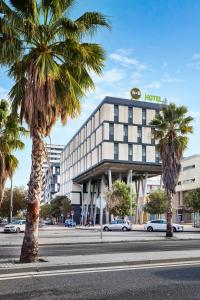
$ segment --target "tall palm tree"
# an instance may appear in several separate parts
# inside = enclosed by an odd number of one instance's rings
[[[23,262],[34,262],[38,256],[38,226],[40,198],[42,183],[42,165],[45,155],[43,138],[49,135],[52,127],[59,118],[65,123],[69,117],[75,117],[80,111],[80,99],[88,89],[95,87],[91,77],[91,71],[100,75],[104,67],[105,55],[103,48],[99,44],[85,42],[86,38],[94,34],[99,27],[110,27],[105,16],[97,12],[87,12],[75,20],[69,19],[69,12],[76,0],[28,0],[24,1],[10,0],[8,5],[6,0],[0,0],[0,41],[0,63],[8,67],[10,76],[14,79],[15,83],[10,92],[14,112],[20,109],[21,120],[25,120],[28,124],[32,141],[32,167],[29,184],[28,201],[25,232],[20,259]]]
[[[160,112],[156,115],[154,119],[151,123],[151,125],[155,126],[155,132],[154,130],[155,139],[158,140],[157,151],[158,149],[162,163],[162,176],[163,184],[167,194],[168,199],[167,216],[167,224],[166,237],[173,237],[172,216],[172,200],[178,180],[181,168],[181,159],[182,159],[184,150],[187,148],[188,140],[188,134],[192,132],[192,128],[191,123],[193,118],[187,115],[188,111],[185,106],[181,106],[177,107],[173,102],[167,106],[163,107]]]
[[[19,118],[9,113],[9,107],[8,102],[4,100],[0,100],[0,208],[2,203],[5,185],[7,179],[13,176],[14,172],[18,165],[18,159],[12,154],[16,150],[24,148],[24,144],[20,139],[25,133],[25,129],[20,126]]]

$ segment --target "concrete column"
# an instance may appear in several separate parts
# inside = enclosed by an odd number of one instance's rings
[[[100,189],[100,196],[103,197],[104,196],[105,184],[105,177],[103,174],[101,178]]]
[[[135,203],[135,224],[138,224],[138,220],[139,204],[139,196],[140,186],[141,178],[139,178],[139,179],[135,181],[136,192]]]
[[[108,187],[110,191],[112,187],[112,173],[110,169],[108,171]],[[106,223],[109,223],[109,211],[107,207],[106,210]]]
[[[142,177],[142,202],[140,203],[139,212],[140,219],[139,221],[141,225],[143,222],[143,208],[145,200],[146,195],[147,183],[148,175],[146,172],[145,177]]]
[[[160,189],[162,189],[162,174],[160,177]]]
[[[132,202],[132,196],[133,194],[132,187],[133,189],[132,184],[132,170],[130,170],[129,173],[129,177],[130,191],[130,221],[132,222],[133,213],[132,209],[133,211]]]
[[[96,223],[96,215],[97,213],[96,200],[99,196],[99,182],[97,182],[96,181],[95,186],[94,201],[95,205],[94,209],[93,222],[94,226]]]
[[[90,202],[91,204],[91,178],[88,183],[88,188],[87,201],[85,215],[85,219],[84,223],[86,224],[88,220],[88,207]]]

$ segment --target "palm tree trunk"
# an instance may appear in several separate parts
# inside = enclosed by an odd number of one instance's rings
[[[0,209],[3,201],[4,194],[5,186],[5,184],[6,180],[3,178],[1,178],[0,181]]]
[[[44,160],[45,154],[43,141],[36,129],[33,134],[32,143],[32,166],[29,184],[28,199],[26,218],[26,227],[24,236],[23,243],[21,250],[20,262],[27,263],[34,262],[38,260],[38,229],[39,215],[40,201],[42,185],[42,164]]]
[[[172,192],[168,191],[167,190],[168,201],[167,216],[167,222],[166,237],[173,237],[173,233],[172,218],[172,200],[173,196]]]

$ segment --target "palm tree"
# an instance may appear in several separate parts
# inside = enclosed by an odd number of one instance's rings
[[[180,172],[181,166],[181,160],[183,156],[183,153],[187,146],[188,142],[188,134],[192,132],[192,128],[191,123],[193,118],[187,115],[188,111],[185,106],[181,106],[177,107],[173,102],[167,106],[163,107],[160,112],[156,115],[154,119],[150,124],[156,127],[154,132],[155,138],[158,142],[157,149],[159,153],[162,163],[162,178],[164,187],[167,194],[168,201],[167,214],[167,224],[166,237],[173,237],[172,218],[172,200],[178,180]]]
[[[14,172],[18,165],[18,161],[16,157],[12,153],[16,150],[24,148],[24,144],[20,139],[25,133],[25,129],[22,127],[20,125],[19,119],[11,114],[9,114],[9,107],[8,102],[4,100],[0,100],[0,208],[2,203],[5,185],[7,179],[13,176]]]
[[[38,259],[38,226],[40,199],[42,184],[42,166],[45,156],[43,138],[49,135],[52,127],[60,117],[64,124],[69,117],[76,117],[80,110],[80,100],[88,89],[94,88],[91,72],[101,75],[104,65],[105,55],[103,48],[99,44],[85,42],[85,38],[94,34],[99,27],[110,27],[105,16],[97,12],[87,12],[75,20],[69,19],[69,12],[76,0],[32,0],[22,1],[14,0],[6,1],[0,0],[0,49],[0,63],[8,67],[10,75],[15,82],[10,92],[12,103],[13,111],[20,111],[20,117],[27,122],[32,140],[32,168],[30,177],[26,221],[26,228],[20,258],[21,262],[32,262]]]

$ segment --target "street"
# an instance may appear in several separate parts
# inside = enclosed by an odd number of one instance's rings
[[[72,244],[67,244],[60,245],[58,244],[40,245],[39,249],[39,253],[40,257],[57,256],[57,257],[62,256],[82,255],[99,254],[108,253],[112,254],[117,253],[143,252],[147,252],[170,251],[184,251],[196,249],[200,249],[200,240],[182,240],[178,241],[172,240],[174,241],[162,241],[158,243],[154,241],[144,242],[134,241],[136,242],[124,242],[110,243],[78,244],[80,243]],[[13,258],[18,258],[20,254],[20,246],[0,246],[0,259]]]
[[[92,299],[106,299],[161,300],[165,299],[176,300],[200,299],[200,287],[199,283],[200,273],[200,231],[176,233],[172,240],[165,240],[165,232],[148,232],[142,231],[120,232],[103,232],[103,243],[100,239],[100,232],[96,230],[68,229],[60,227],[46,227],[39,231],[39,256],[45,260],[32,265],[28,264],[20,265],[18,262],[23,234],[0,234],[0,299],[8,300],[43,299]]]
[[[54,272],[48,274],[28,275],[24,278],[16,277],[13,279],[6,278],[0,279],[0,299],[11,300],[44,299],[88,299],[104,299],[157,300],[195,300],[199,300],[200,290],[200,266],[194,264],[189,266],[168,266],[164,267],[160,266],[144,267],[132,269],[124,268],[116,270],[111,268],[107,269],[80,270],[75,272],[69,271],[65,274],[61,274]]]

